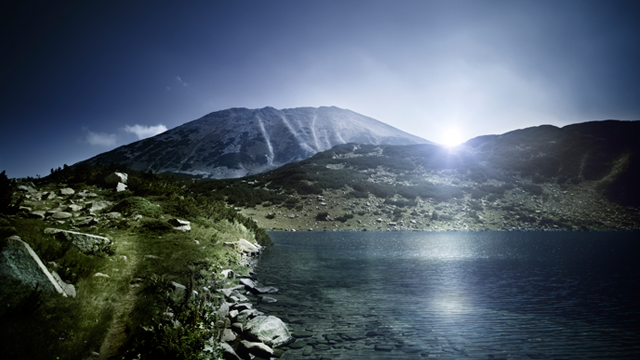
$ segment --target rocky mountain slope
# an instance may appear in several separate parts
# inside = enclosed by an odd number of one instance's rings
[[[117,163],[136,170],[187,174],[211,178],[233,178],[263,172],[293,162],[302,160],[340,144],[351,143],[382,145],[424,144],[430,142],[416,136],[406,133],[374,119],[346,110],[334,107],[279,109],[267,107],[260,109],[234,108],[215,112],[150,138],[127,145],[99,155],[86,161],[90,164],[101,164]]]
[[[602,121],[577,124],[564,127],[542,126],[519,130],[500,135],[478,137],[452,150],[429,144],[399,146],[350,144],[337,146],[303,161],[260,175],[249,177],[243,180],[224,181],[207,185],[248,216],[254,217],[261,227],[280,229],[380,229],[481,230],[529,229],[640,229],[640,191],[637,186],[640,181],[640,122]]]

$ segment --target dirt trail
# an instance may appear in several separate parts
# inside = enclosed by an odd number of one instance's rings
[[[135,287],[132,287],[129,292],[121,301],[114,315],[114,320],[101,346],[98,359],[101,360],[106,360],[117,355],[118,349],[124,344],[127,339],[127,336],[125,331],[129,316],[138,297],[137,292],[139,288]]]

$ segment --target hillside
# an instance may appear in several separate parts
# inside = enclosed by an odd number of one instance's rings
[[[83,165],[54,172],[46,178],[8,181],[3,171],[0,177],[0,194],[9,194],[0,207],[0,273],[4,283],[0,293],[0,348],[6,359],[170,359],[219,358],[230,349],[247,352],[239,344],[248,334],[229,328],[230,321],[245,323],[260,314],[236,318],[240,311],[230,312],[241,299],[244,307],[250,307],[260,299],[253,295],[243,296],[237,291],[244,288],[238,278],[250,276],[253,250],[270,243],[270,237],[252,221],[220,202],[192,192],[186,184],[170,178],[127,170],[127,190],[117,191],[115,185],[104,179],[116,169]],[[15,244],[26,243],[65,290],[64,295],[49,291],[39,283],[34,289],[31,280],[17,280],[15,268],[25,269],[29,261],[16,262]],[[86,248],[91,239],[102,239],[107,246]]]
[[[261,227],[276,229],[365,229],[488,230],[541,229],[640,229],[640,192],[635,184],[640,183],[639,138],[640,122],[603,121],[571,125],[562,128],[543,126],[514,131],[501,135],[478,137],[452,150],[429,144],[400,146],[347,144],[337,146],[303,161],[263,174],[244,179],[200,183],[201,187],[212,190],[247,216],[254,218]]]
[[[406,133],[374,119],[347,110],[334,107],[279,109],[267,107],[260,109],[234,108],[211,113],[197,120],[189,122],[153,137],[120,147],[87,160],[88,164],[106,164],[115,163],[136,170],[193,175],[206,178],[234,178],[263,172],[293,162],[305,159],[321,151],[327,150],[339,144],[354,143],[379,145],[386,144],[417,144],[429,142],[416,136]]]

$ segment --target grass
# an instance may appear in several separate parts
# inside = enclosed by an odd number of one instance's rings
[[[41,220],[16,217],[1,218],[0,231],[4,237],[16,234],[26,241],[49,267],[57,271],[64,281],[75,284],[77,296],[73,298],[34,292],[24,305],[7,313],[0,321],[0,348],[10,359],[71,359],[88,358],[94,351],[106,356],[126,353],[127,357],[186,359],[198,357],[205,346],[216,352],[215,344],[207,341],[221,329],[206,326],[219,300],[215,294],[206,291],[224,285],[220,281],[220,271],[229,267],[239,274],[246,274],[249,269],[239,264],[241,259],[237,251],[223,244],[244,238],[252,242],[269,243],[268,235],[249,219],[208,196],[195,192],[173,180],[142,174],[146,182],[136,179],[136,172],[131,173],[134,191],[119,193],[104,189],[90,176],[80,176],[85,182],[74,182],[75,175],[65,175],[64,171],[55,175],[67,180],[75,190],[85,189],[98,194],[97,200],[109,200],[117,205],[104,211],[120,211],[126,218],[115,220],[101,220],[96,226],[79,231],[108,237],[114,244],[112,254],[83,255],[71,244],[44,233],[46,227],[69,229],[69,224],[49,223]],[[194,289],[201,296],[164,296],[173,289],[171,281],[188,286],[188,295]],[[188,219],[191,223],[191,232],[176,231],[166,221],[171,218]],[[45,209],[58,206],[64,198],[36,202],[31,201],[33,209]],[[37,187],[55,192],[63,186],[42,181]],[[94,168],[82,170],[99,178],[104,174]],[[162,316],[169,306],[174,316],[169,321]],[[98,272],[109,277],[95,277]]]

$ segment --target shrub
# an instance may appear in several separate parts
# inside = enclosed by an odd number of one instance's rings
[[[327,212],[318,212],[315,218],[318,221],[328,221],[327,219],[329,215],[329,213]]]

